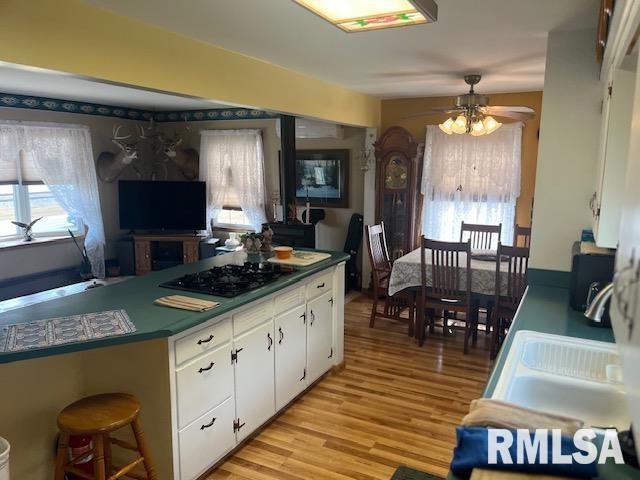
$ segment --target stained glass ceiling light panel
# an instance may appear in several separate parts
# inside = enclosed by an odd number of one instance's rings
[[[437,21],[437,4],[432,0],[293,0],[346,32],[354,32],[421,24]]]

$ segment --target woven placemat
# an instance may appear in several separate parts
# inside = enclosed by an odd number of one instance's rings
[[[0,353],[14,352],[48,347],[52,346],[93,340],[135,332],[136,328],[129,318],[125,310],[113,310],[46,319],[30,322],[0,326]]]
[[[393,475],[390,480],[421,480],[442,479],[442,477],[439,477],[426,473],[404,466],[399,466]]]

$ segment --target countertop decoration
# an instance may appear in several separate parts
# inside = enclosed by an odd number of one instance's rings
[[[19,323],[5,326],[0,329],[0,352],[4,353],[41,348],[69,343],[82,342],[135,332],[136,328],[124,310],[113,310],[111,311],[97,312],[46,319],[25,323]]]

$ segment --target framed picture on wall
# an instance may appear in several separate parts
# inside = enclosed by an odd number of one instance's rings
[[[296,199],[299,204],[304,204],[308,197],[311,207],[325,207],[348,208],[349,199],[348,190],[349,150],[345,149],[325,149],[321,150],[296,150]]]

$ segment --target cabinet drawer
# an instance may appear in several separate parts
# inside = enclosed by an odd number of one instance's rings
[[[230,359],[231,349],[231,344],[227,343],[217,349],[194,361],[187,364],[176,371],[176,382],[178,423],[179,428],[183,428],[191,422],[232,395],[233,391],[233,370]]]
[[[175,349],[176,365],[180,365],[186,361],[215,348],[223,343],[229,342],[231,338],[231,320],[227,318],[175,341]]]
[[[305,301],[305,286],[301,286],[286,293],[279,295],[275,298],[275,315],[288,311],[300,305],[302,305]]]
[[[241,312],[233,316],[233,333],[235,337],[256,327],[268,320],[272,319],[274,314],[274,304],[273,300],[269,300]]]
[[[312,299],[332,290],[333,286],[333,271],[330,271],[322,275],[307,283],[307,299]]]
[[[233,398],[230,398],[219,406],[200,417],[192,424],[179,432],[179,457],[180,471],[179,478],[185,480],[195,480],[218,460],[235,446],[235,436],[233,428],[235,409]]]

